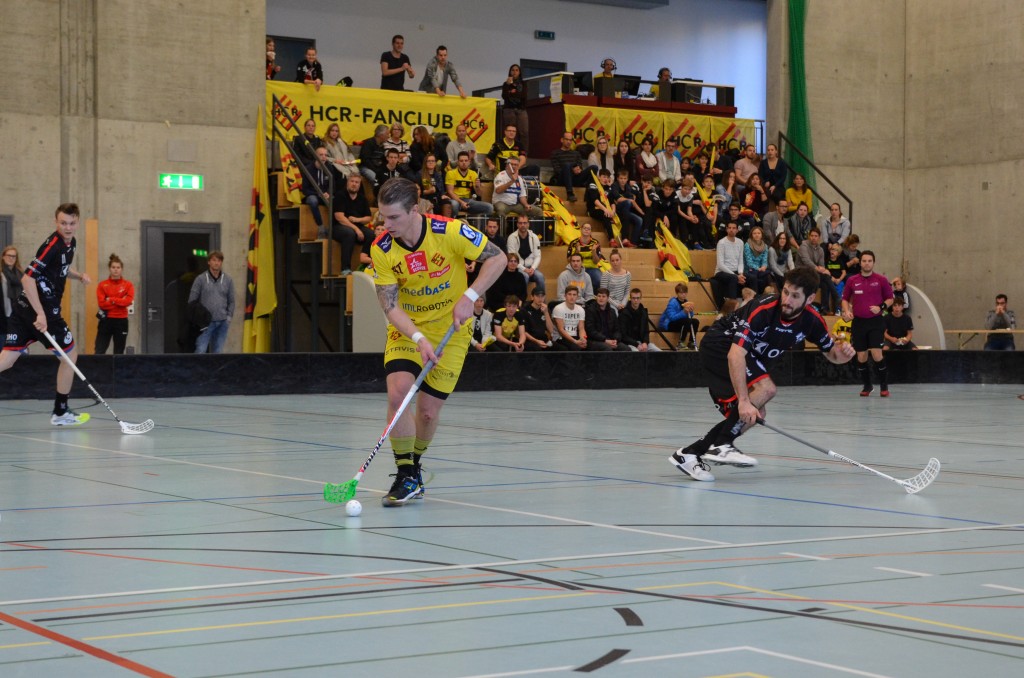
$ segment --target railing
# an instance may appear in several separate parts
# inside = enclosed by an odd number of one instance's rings
[[[817,176],[821,178],[840,196],[847,202],[847,208],[845,214],[852,227],[853,224],[853,201],[797,146],[780,130],[778,133],[780,157],[785,145],[807,163],[815,172]],[[830,201],[825,198],[808,184],[808,186],[820,205],[829,205]]]

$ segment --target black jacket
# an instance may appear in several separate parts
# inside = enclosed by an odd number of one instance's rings
[[[602,342],[609,339],[620,340],[620,334],[618,320],[611,304],[607,304],[603,310],[599,308],[596,300],[592,299],[585,304],[585,325],[588,341]]]
[[[642,343],[649,343],[650,336],[649,315],[648,311],[642,303],[635,311],[628,302],[625,307],[619,311],[619,329],[622,342],[630,346],[636,346]]]

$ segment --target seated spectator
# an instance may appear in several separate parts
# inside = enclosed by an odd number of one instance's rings
[[[517,158],[525,152],[517,139],[517,128],[515,124],[506,124],[504,130],[504,136],[496,141],[494,143],[484,159],[487,168],[492,176],[505,169],[505,164],[509,158]]]
[[[760,224],[752,213],[741,210],[740,205],[734,201],[726,211],[726,218],[723,224],[719,227],[717,235],[718,239],[724,238],[726,234],[726,230],[725,225],[730,222],[736,223],[738,228],[737,237],[744,242],[749,238],[749,235],[753,228]]]
[[[382,53],[380,60],[381,75],[380,88],[384,90],[404,91],[404,77],[414,78],[415,74],[408,56],[402,52],[404,45],[404,36],[395,34],[392,39],[392,50]]]
[[[828,304],[835,291],[831,274],[825,266],[825,256],[820,244],[820,232],[817,227],[813,227],[804,242],[800,244],[795,255],[796,266],[812,268],[819,274],[822,305]]]
[[[579,293],[578,287],[566,287],[564,300],[555,306],[551,313],[557,336],[553,346],[559,350],[574,351],[581,351],[586,349],[588,344],[585,326],[585,309],[576,303]]]
[[[421,198],[427,201],[430,206],[429,213],[452,217],[450,201],[446,197],[446,187],[436,157],[432,151],[426,155],[416,181],[420,188]]]
[[[507,252],[507,240],[505,236],[500,233],[500,224],[496,217],[490,216],[486,219],[483,231],[484,235],[503,252]]]
[[[369,227],[372,217],[371,211],[362,187],[362,178],[357,174],[346,177],[336,188],[332,207],[333,211],[332,238],[341,244],[342,276],[350,273],[352,255],[357,242],[364,245],[373,241],[375,232]]]
[[[426,68],[424,77],[419,86],[420,91],[436,94],[441,97],[446,96],[448,81],[452,82],[462,98],[466,99],[467,95],[461,85],[455,67],[448,59],[447,48],[443,45],[439,45],[435,52],[435,56],[431,59]]]
[[[584,271],[582,255],[578,252],[570,255],[566,269],[561,272],[557,281],[555,302],[565,301],[567,290],[575,288],[578,292],[578,299],[585,302],[594,297],[594,287],[591,277]]]
[[[518,215],[517,220],[517,228],[507,238],[507,252],[518,254],[520,259],[519,268],[527,284],[532,281],[536,284],[535,290],[539,289],[544,290],[546,285],[545,275],[539,270],[542,255],[539,237],[531,231],[529,217],[525,215]]]
[[[534,218],[543,218],[543,210],[538,206],[529,204],[527,198],[527,187],[525,181],[519,173],[519,157],[506,159],[505,169],[495,176],[493,186],[493,208],[498,217],[503,221],[508,214],[524,214]]]
[[[383,145],[388,133],[388,126],[379,124],[375,129],[374,136],[363,141],[359,154],[360,164],[359,171],[370,183],[376,185],[376,174],[383,169],[385,161],[384,149]]]
[[[425,126],[420,125],[413,128],[413,141],[409,146],[409,159],[408,163],[410,175],[418,175],[422,168],[427,155],[432,154],[436,157],[434,137],[429,132]]]
[[[907,289],[905,280],[901,277],[897,276],[892,279],[891,284],[894,296],[894,298],[899,298],[903,300],[904,308],[904,312],[909,314],[911,310],[911,303],[909,293]]]
[[[365,271],[372,268],[373,264],[371,254],[371,248],[374,241],[386,232],[386,228],[382,222],[374,224],[373,234],[373,238],[365,238],[361,246],[359,258],[361,271]]]
[[[374,192],[375,196],[379,194],[382,187],[389,179],[396,178],[404,178],[406,173],[401,167],[399,163],[399,153],[397,149],[393,148],[388,148],[385,152],[386,163],[376,174]]]
[[[847,279],[849,279],[861,272],[860,261],[861,251],[858,249],[860,244],[860,238],[855,234],[851,234],[843,244],[843,253],[846,257]]]
[[[741,204],[741,198],[739,186],[736,181],[735,170],[729,170],[719,174],[719,182],[715,188],[715,195],[720,196],[719,222],[722,222],[727,211],[730,205],[735,201],[737,205]]]
[[[482,189],[477,172],[470,168],[470,157],[468,152],[463,151],[458,154],[457,166],[448,170],[445,180],[447,195],[451,202],[452,215],[456,216],[462,211],[470,215],[489,215],[494,211],[491,204],[478,200]]]
[[[638,239],[632,243],[638,247],[651,249],[655,248],[654,239],[658,217],[655,212],[655,207],[659,201],[659,192],[653,185],[651,177],[645,177],[640,180],[640,187],[637,191],[637,200],[643,212],[643,219],[640,233]]]
[[[1014,311],[1008,309],[1008,297],[1004,294],[998,294],[995,299],[995,309],[988,312],[985,322],[985,330],[1016,330],[1016,323]],[[1010,333],[996,334],[988,334],[984,350],[1014,351],[1015,347],[1014,335]]]
[[[773,239],[778,235],[786,231],[790,220],[789,208],[790,206],[788,200],[784,199],[776,202],[776,209],[767,213],[763,218],[762,225],[766,234],[767,238]]]
[[[742,188],[746,189],[751,177],[757,174],[759,166],[759,160],[753,144],[748,144],[743,151],[743,156],[734,165],[734,170],[736,173],[736,181]]]
[[[526,333],[525,351],[543,351],[551,348],[553,337],[556,333],[547,303],[545,290],[539,287],[535,287],[531,296],[531,303],[522,311],[525,317]]]
[[[676,348],[680,350],[689,349],[693,351],[696,347],[696,338],[699,327],[699,321],[695,316],[695,305],[687,299],[688,287],[686,283],[680,282],[675,287],[675,295],[668,303],[659,320],[658,326],[661,331],[676,332],[680,333],[680,340]]]
[[[778,154],[778,147],[774,144],[767,144],[766,149],[766,156],[758,166],[758,173],[761,183],[771,202],[775,203],[785,198],[787,180],[789,169],[786,163]]]
[[[637,200],[637,194],[634,188],[629,182],[628,170],[621,170],[616,177],[616,180],[608,192],[608,198],[618,214],[622,228],[624,241],[622,245],[628,248],[636,247],[635,243],[639,242],[643,232],[644,213]]]
[[[828,256],[825,262],[825,266],[828,270],[832,278],[829,299],[822,297],[822,312],[830,314],[838,314],[841,310],[841,298],[847,275],[844,256],[842,252],[842,246],[836,243],[827,246],[828,250]]]
[[[795,248],[785,231],[776,235],[768,252],[769,267],[775,287],[781,289],[787,272],[795,267]]]
[[[823,244],[828,245],[835,243],[842,245],[852,232],[852,227],[848,219],[842,214],[840,205],[837,203],[832,203],[830,207],[830,217],[824,222],[823,239]]]
[[[604,288],[608,290],[609,302],[616,312],[621,311],[628,302],[628,295],[632,280],[630,272],[623,267],[621,255],[617,249],[613,249],[609,255],[610,269],[602,272],[599,288]]]
[[[595,289],[600,286],[601,274],[599,266],[603,259],[601,247],[597,240],[592,237],[592,228],[590,224],[584,223],[580,230],[580,236],[569,243],[567,250],[567,258],[571,259],[575,255],[579,254],[582,258],[583,268],[592,281],[592,288]],[[586,294],[580,302],[584,303],[593,297]]]
[[[626,171],[630,181],[634,183],[639,182],[639,177],[636,173],[636,165],[633,151],[631,150],[629,141],[626,138],[619,141],[613,157],[613,174],[617,175],[620,170]]]
[[[703,151],[696,156],[695,161],[690,170],[694,177],[698,185],[703,185],[705,177],[711,177],[712,181],[712,187],[711,191],[713,191],[715,185],[713,173],[713,168],[710,163],[710,157]]]
[[[588,172],[583,169],[583,162],[579,153],[573,146],[574,140],[571,131],[562,132],[560,148],[552,154],[551,159],[553,173],[550,183],[566,187],[566,193],[569,203],[577,200],[573,187],[587,186],[591,178]]]
[[[651,85],[649,92],[649,96],[656,100],[660,99],[663,92],[670,97],[667,93],[671,91],[672,85],[672,75],[669,68],[664,67],[658,70],[658,76],[656,84]],[[669,100],[669,97],[664,100]]]
[[[788,203],[790,213],[795,212],[799,204],[803,203],[807,205],[809,212],[813,212],[813,194],[807,184],[804,176],[797,172],[793,177],[791,185],[785,192],[785,199]]]
[[[526,343],[526,317],[520,310],[521,301],[519,297],[513,294],[506,297],[503,307],[496,310],[493,319],[493,335],[497,341],[490,347],[492,351],[507,352],[524,352]]]
[[[321,65],[317,58],[317,50],[313,47],[309,47],[306,51],[304,60],[299,62],[296,69],[296,73],[295,82],[315,85],[314,86],[318,92],[323,82],[323,70]]]
[[[754,226],[747,241],[744,246],[744,269],[747,287],[753,290],[756,295],[762,294],[765,288],[771,281],[771,274],[768,262],[768,255],[769,245],[765,242],[762,227]]]
[[[673,138],[666,141],[664,150],[657,153],[656,156],[658,163],[658,173],[659,179],[663,182],[670,179],[678,183],[682,180],[683,175],[679,158],[676,150],[678,145],[678,140]]]
[[[659,162],[657,157],[653,151],[654,141],[652,136],[648,135],[642,139],[639,151],[635,156],[635,172],[636,176],[641,178],[645,176],[657,181],[657,183],[662,183],[659,174]]]
[[[464,152],[469,154],[470,162],[469,166],[475,170],[479,167],[476,148],[474,142],[468,138],[468,127],[464,124],[459,124],[456,129],[456,139],[448,143],[446,148],[447,162],[448,167],[453,168],[457,166],[459,153]]]
[[[493,332],[493,313],[485,308],[485,299],[481,297],[474,302],[474,310],[473,314],[467,321],[471,326],[471,348],[479,352],[483,352],[487,350],[489,346],[496,341]]]
[[[731,222],[726,225],[726,236],[718,241],[716,249],[716,271],[713,277],[720,285],[721,293],[724,298],[738,299],[740,287],[746,283],[746,278],[744,274],[744,244],[736,236],[738,226]]]
[[[340,135],[340,129],[338,123],[331,123],[328,127],[326,135],[323,140],[323,146],[327,149],[329,161],[337,172],[346,177],[358,173],[357,162]]]
[[[522,299],[527,297],[527,284],[518,269],[520,261],[518,254],[511,252],[507,254],[507,264],[505,269],[486,292],[486,306],[489,310],[496,311],[504,306],[508,297],[513,296]]]
[[[327,149],[321,146],[315,150],[317,161],[306,166],[312,178],[312,183],[307,177],[303,177],[302,192],[304,196],[304,202],[310,209],[318,228],[318,238],[326,238],[327,234],[319,208],[320,204],[328,208],[330,201],[329,193],[331,184],[331,179],[328,167],[328,158]]]
[[[588,215],[602,225],[606,233],[612,233],[612,223],[616,213],[608,195],[612,184],[611,173],[602,169],[598,174],[598,180],[608,201],[607,206],[602,198],[597,184],[589,183],[584,198]]]
[[[386,154],[388,150],[393,149],[397,151],[399,155],[398,162],[399,167],[405,175],[409,172],[410,147],[408,142],[403,139],[404,133],[404,127],[400,122],[395,122],[390,126],[388,135],[383,144]]]
[[[660,352],[659,348],[650,342],[650,327],[648,310],[642,303],[642,291],[638,288],[634,288],[629,291],[629,300],[620,312],[618,317],[621,342],[632,351],[639,352]]]
[[[617,315],[608,300],[608,290],[602,287],[597,289],[594,299],[585,304],[585,322],[588,341],[587,350],[594,351],[630,351],[629,347],[621,343]]]
[[[320,137],[316,135],[316,121],[308,118],[304,124],[304,130],[303,134],[297,135],[293,138],[292,144],[295,158],[307,166],[311,165],[317,161],[316,150],[323,145],[323,141]]]
[[[680,157],[680,171],[683,179],[689,177],[693,180],[693,184],[696,185],[696,179],[693,174],[692,169],[692,160],[688,157]]]
[[[911,317],[906,313],[903,300],[898,297],[894,297],[891,313],[885,317],[884,343],[883,350],[916,350],[919,348],[912,342],[913,324]]]
[[[754,174],[748,180],[747,188],[744,198],[743,205],[744,209],[754,214],[760,221],[767,212],[769,201],[769,197],[762,185],[759,175]]]
[[[676,181],[670,179],[662,183],[655,195],[657,199],[652,202],[650,231],[653,238],[656,231],[654,224],[659,221],[665,221],[669,229],[674,235],[685,243],[689,240],[689,228],[683,229],[682,224],[682,207],[678,197]]]
[[[797,207],[795,214],[791,216],[787,222],[787,228],[791,239],[799,245],[806,240],[811,229],[816,227],[815,221],[810,214],[806,205],[802,204]]]
[[[603,169],[614,172],[614,151],[611,150],[607,136],[602,135],[598,137],[595,150],[588,156],[587,163],[589,171],[597,172]]]
[[[708,174],[703,180],[702,190],[698,190],[692,204],[696,207],[694,211],[698,217],[697,227],[702,245],[709,246],[715,243],[714,233],[718,223],[718,215],[721,204],[715,198],[714,179]]]

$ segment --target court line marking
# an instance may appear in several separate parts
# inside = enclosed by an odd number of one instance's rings
[[[907,570],[880,566],[877,566],[873,569],[889,572],[919,577],[929,577],[934,575],[929,573],[925,573]]]
[[[937,528],[886,533],[835,536],[717,545],[706,545],[601,553],[580,554],[485,562],[424,567],[307,577],[289,578],[138,590],[1,601],[0,606],[6,606],[100,599],[141,595],[154,595],[172,593],[338,580],[344,579],[389,577],[398,575],[508,567],[545,563],[566,562],[640,556],[645,555],[729,549],[744,549],[785,545],[886,538],[984,531],[1024,527],[1024,523],[991,526],[975,526],[952,528]]]
[[[795,558],[808,559],[818,561],[830,561],[834,559],[830,558],[803,554],[792,552],[781,552],[780,555],[795,557]]]
[[[1016,593],[1020,593],[1024,594],[1024,589],[1000,585],[992,584],[983,584],[982,586],[994,589],[1003,590]]]

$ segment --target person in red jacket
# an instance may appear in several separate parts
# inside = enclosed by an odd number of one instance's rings
[[[99,322],[95,345],[95,354],[104,354],[113,337],[113,354],[124,354],[128,330],[128,308],[132,305],[135,295],[133,284],[122,277],[123,263],[116,254],[111,254],[108,261],[109,277],[97,285],[97,299],[100,310],[98,314]]]

